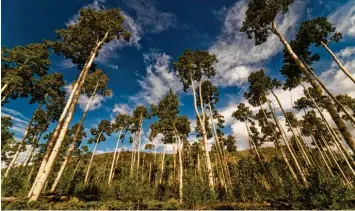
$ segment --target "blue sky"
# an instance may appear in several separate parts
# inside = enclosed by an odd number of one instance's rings
[[[170,88],[179,93],[181,104],[180,110],[182,115],[188,116],[194,126],[195,119],[192,104],[192,96],[188,93],[183,93],[181,85],[172,70],[172,63],[187,48],[208,50],[217,56],[219,62],[216,66],[217,74],[212,81],[218,86],[220,93],[220,101],[217,107],[226,120],[225,132],[235,134],[240,149],[246,148],[246,132],[242,124],[229,117],[239,102],[243,102],[242,96],[245,89],[245,82],[249,73],[261,68],[265,69],[269,75],[284,80],[278,72],[282,62],[282,45],[274,36],[270,37],[267,43],[257,47],[239,31],[247,5],[246,1],[226,0],[197,0],[193,1],[183,0],[179,1],[167,0],[66,0],[57,1],[37,0],[29,1],[14,0],[2,2],[2,46],[12,47],[46,39],[56,39],[55,30],[62,28],[75,19],[80,8],[85,6],[110,8],[116,7],[121,9],[126,19],[126,26],[133,32],[130,44],[114,41],[103,47],[96,62],[110,78],[109,88],[113,90],[113,96],[109,98],[97,97],[83,126],[88,129],[94,127],[103,119],[111,119],[118,113],[131,112],[135,105],[157,103]],[[355,1],[343,0],[331,1],[315,0],[313,1],[296,1],[286,16],[278,19],[278,27],[288,40],[293,39],[299,25],[303,20],[320,16],[328,16],[344,35],[344,41],[330,46],[353,74],[355,70]],[[334,93],[346,93],[355,97],[355,92],[350,83],[338,70],[324,49],[313,49],[321,54],[321,60],[314,65],[316,72]],[[5,105],[2,110],[2,114],[14,117],[14,129],[17,139],[21,138],[27,121],[33,115],[36,105],[28,105],[28,99],[16,99]],[[51,72],[62,72],[68,84],[77,77],[80,72],[70,62],[53,54]],[[296,89],[291,92],[278,92],[287,109],[291,109],[290,98],[294,100],[302,95],[301,89]],[[113,150],[117,136],[113,136],[97,147],[100,152]],[[79,119],[88,99],[82,96],[72,122],[76,123]],[[147,141],[150,120],[144,123],[143,143]],[[192,134],[189,140],[193,140]]]

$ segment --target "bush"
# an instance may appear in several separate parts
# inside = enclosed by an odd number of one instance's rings
[[[206,184],[198,179],[196,179],[190,178],[185,180],[183,192],[183,199],[184,205],[188,207],[186,208],[192,209],[196,208],[196,206],[201,204],[203,203],[207,203],[216,199],[216,196]]]
[[[233,169],[233,172],[231,172],[233,184],[233,191],[234,197],[237,201],[250,202],[257,202],[262,201],[265,197],[264,195],[267,191],[265,187],[261,182],[266,182],[266,178],[263,177],[263,173],[264,173],[260,167],[259,163],[258,163],[251,157],[241,159],[238,163]]]
[[[1,185],[1,195],[4,196],[12,196],[19,197],[27,195],[28,191],[27,177],[21,175],[21,172],[18,170],[21,168],[13,168],[6,179],[4,179]]]
[[[309,188],[302,190],[302,196],[301,200],[302,200],[303,209],[345,209],[354,208],[354,204],[351,204],[351,200],[355,197],[354,189],[349,189],[341,182],[340,178],[336,177],[332,177],[315,172],[309,179]]]

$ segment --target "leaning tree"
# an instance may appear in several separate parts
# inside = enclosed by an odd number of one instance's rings
[[[328,45],[332,42],[338,42],[342,39],[342,35],[340,32],[336,32],[336,28],[333,24],[328,21],[327,17],[317,17],[317,18],[310,20],[303,21],[300,27],[296,36],[296,40],[305,44],[309,46],[313,44],[317,47],[322,46],[332,57],[338,66],[349,79],[355,84],[355,79],[349,71],[343,66],[341,62],[329,47]]]
[[[57,30],[58,40],[50,43],[53,47],[54,51],[68,59],[72,60],[73,64],[77,64],[79,69],[83,68],[74,87],[56,127],[48,146],[49,146],[48,154],[46,158],[47,161],[44,170],[38,172],[39,177],[38,182],[32,193],[30,191],[30,201],[38,200],[39,196],[43,189],[51,171],[56,158],[65,136],[67,130],[74,113],[81,91],[87,77],[88,72],[92,67],[94,61],[103,45],[115,39],[123,38],[127,40],[130,38],[130,34],[123,26],[124,19],[119,9],[97,10],[90,8],[82,8],[77,21],[73,24],[68,25],[67,29],[63,29]]]
[[[321,84],[313,72],[306,63],[301,60],[300,55],[298,55],[277,28],[276,22],[276,18],[280,13],[283,14],[287,13],[289,7],[295,0],[286,0],[282,1],[276,0],[250,0],[248,6],[246,13],[246,18],[240,31],[245,32],[248,36],[249,39],[254,39],[256,45],[260,45],[265,42],[266,42],[270,34],[270,32],[276,35],[284,46],[288,57],[293,62],[293,66],[297,68],[298,72],[306,78],[308,82],[312,85],[323,99],[324,102],[329,113],[339,129],[341,133],[353,152],[355,152],[355,141],[339,114],[336,110],[335,106],[329,97],[324,95],[323,88],[329,94],[331,94],[327,88]]]
[[[76,142],[78,141],[80,142],[82,138],[82,130],[83,130],[82,126],[87,114],[91,107],[91,104],[93,100],[97,95],[105,97],[111,95],[111,90],[107,89],[108,82],[108,78],[106,74],[100,69],[96,69],[96,70],[89,74],[87,80],[86,80],[82,90],[83,94],[90,98],[85,108],[77,127],[75,129],[71,143],[68,149],[64,160],[58,173],[54,184],[52,185],[51,192],[54,192],[57,185],[66,167],[70,160],[72,153],[78,145]]]

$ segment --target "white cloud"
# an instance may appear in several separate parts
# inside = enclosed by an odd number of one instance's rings
[[[130,99],[137,104],[141,103],[154,104],[158,103],[161,98],[171,89],[175,92],[182,90],[182,85],[176,75],[173,71],[169,70],[169,66],[171,61],[171,57],[154,49],[152,49],[149,53],[143,54],[144,60],[148,65],[146,69],[146,76],[138,82],[142,90],[134,96],[130,97]]]
[[[118,67],[120,66],[111,64],[107,66],[111,67],[110,68],[118,70],[120,68]]]
[[[22,119],[16,117],[12,115],[2,112],[1,115],[2,116],[10,117],[13,122],[16,122],[22,124],[27,124],[28,122]]]
[[[136,14],[136,19],[139,24],[139,25],[144,26],[144,30],[147,32],[152,33],[159,33],[163,31],[165,31],[171,28],[175,27],[176,22],[177,20],[176,15],[169,13],[163,12],[158,9],[157,8],[155,4],[152,0],[131,0],[129,1],[125,1],[126,6],[130,9],[134,10]]]
[[[84,5],[84,9],[86,7],[93,8],[97,10],[99,10],[105,7],[102,5],[107,1],[105,0],[94,0],[93,2],[85,6]],[[79,15],[79,11],[78,14],[76,14],[70,18],[70,19],[66,24],[67,26],[72,25],[77,23]]]
[[[26,117],[21,113],[13,109],[5,108],[3,107],[1,111],[1,116],[3,116],[10,117],[13,124],[13,125],[10,129],[11,131],[15,133],[16,136],[23,136],[24,133],[29,122],[29,119]],[[15,136],[15,141],[16,139],[16,137]]]
[[[93,98],[90,104],[88,111],[90,111],[98,109],[103,105],[101,104],[108,100],[112,96],[106,97],[99,95],[96,94]],[[90,99],[91,98],[86,95],[80,95],[78,102],[79,106],[82,110],[85,110],[86,107],[89,102]],[[72,86],[70,85],[68,85],[64,87],[68,97],[72,92]]]
[[[329,70],[323,72],[320,76],[321,81],[323,81],[330,91],[334,94],[347,94],[353,97],[355,97],[355,93],[354,84],[339,68],[337,64],[333,61]],[[338,58],[345,68],[355,77],[355,46],[351,46],[344,49],[337,53],[336,54]]]
[[[338,31],[342,32],[344,35],[349,36],[355,36],[355,1],[353,0],[343,5],[330,15],[329,16],[329,20],[336,26]]]
[[[133,112],[133,108],[128,105],[128,104],[121,103],[119,104],[115,104],[113,110],[114,113],[121,114],[131,114]]]
[[[254,46],[254,41],[247,38],[246,34],[239,31],[245,18],[245,13],[247,9],[247,0],[243,0],[237,2],[228,10],[224,20],[224,23],[221,34],[217,37],[217,41],[211,46],[209,50],[211,53],[216,55],[219,62],[216,66],[217,72],[214,82],[220,86],[226,86],[239,85],[246,80],[248,75],[253,71],[263,66],[262,62],[264,62],[282,50],[282,44],[275,35],[271,35],[266,43],[259,46]],[[281,18],[276,19],[279,31],[287,37],[295,32],[295,28],[302,13],[304,6],[303,2],[298,1],[292,5],[288,13]]]
[[[21,113],[13,109],[8,108],[4,107],[1,108],[2,113],[7,113],[12,115],[18,117],[19,121],[23,121],[21,122],[26,123],[30,120]]]
[[[74,65],[70,59],[65,59],[61,61],[59,65],[61,69],[68,69],[76,66],[75,63]]]

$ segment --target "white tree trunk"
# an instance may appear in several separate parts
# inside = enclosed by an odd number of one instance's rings
[[[159,184],[162,184],[162,180],[164,171],[165,161],[165,157],[166,147],[164,144],[163,149],[162,159],[161,166],[161,173],[159,181]]]
[[[9,84],[10,83],[6,83],[1,89],[1,94],[6,90]]]
[[[99,140],[102,134],[102,131],[100,132],[95,144],[92,154],[90,161],[88,165],[84,182],[87,183],[88,181],[90,171],[93,160],[96,150],[97,146],[99,142]]]
[[[300,165],[297,158],[296,157],[291,148],[288,140],[287,136],[283,130],[270,104],[267,99],[267,103],[269,107],[269,108],[271,111],[272,116],[276,124],[276,125],[282,134],[284,142],[290,153],[291,157],[294,162],[299,173],[301,177],[303,185],[306,187],[308,186],[308,182],[307,181],[304,173],[303,170]]]
[[[77,91],[79,83],[83,76],[85,71],[84,71],[87,66],[87,64],[85,64],[84,68],[81,72],[74,86],[66,104],[59,119],[56,127],[49,142],[48,143],[45,154],[43,158],[35,180],[29,192],[27,197],[30,198],[32,195],[33,191],[37,184],[38,180],[40,177],[44,172],[45,167],[50,156],[56,140],[58,136],[63,124],[68,111],[71,104],[74,98],[75,92]]]
[[[37,201],[42,191],[51,171],[54,164],[54,162],[58,154],[66,133],[71,120],[74,113],[77,102],[80,96],[81,90],[85,82],[86,77],[91,66],[95,58],[99,48],[106,39],[108,35],[108,33],[106,33],[104,39],[99,42],[95,48],[88,63],[84,71],[82,78],[79,83],[71,104],[68,111],[68,114],[64,122],[58,138],[48,159],[48,161],[45,167],[43,172],[39,172],[40,175],[37,183],[33,190],[32,196],[30,197],[29,201]]]
[[[300,149],[302,156],[306,162],[307,165],[310,166],[312,165],[307,155],[298,138],[298,137],[293,129],[293,128],[286,115],[286,114],[285,110],[284,110],[282,105],[277,96],[274,92],[275,91],[271,90],[272,95],[274,96],[277,101],[280,108],[288,124],[292,134],[293,134],[294,137],[296,142]]]
[[[119,144],[122,131],[122,128],[119,133],[119,134],[116,145],[114,153],[112,162],[109,176],[108,181],[108,185],[110,185],[112,181],[114,167],[115,165],[116,155],[118,152],[118,148]]]
[[[178,147],[177,151],[178,149],[179,159],[179,202],[182,203],[183,201],[183,171],[182,156],[183,142],[182,142],[180,137],[178,136],[177,135],[178,141]]]
[[[280,149],[282,157],[286,165],[290,172],[291,176],[296,183],[299,184],[299,181],[296,174],[295,173],[292,166],[291,166],[287,157],[283,149],[282,148],[279,143],[279,140],[277,140],[277,132],[275,131],[273,131],[275,137],[275,141],[276,147],[278,147]],[[261,105],[259,105],[261,109],[263,114],[266,121],[269,121],[264,109],[263,108]],[[281,134],[281,138],[282,138],[285,143],[286,141],[283,135]],[[277,128],[281,131],[278,132],[282,133],[282,132],[279,127]],[[278,127],[278,125],[276,121],[275,124],[277,125]]]
[[[90,107],[92,101],[96,94],[96,93],[99,83],[97,83],[95,88],[87,104],[83,114],[81,118],[72,140],[72,142],[67,151],[66,154],[65,160],[63,162],[55,180],[54,183],[53,183],[50,191],[51,193],[55,192],[56,187],[58,184],[65,169],[67,164],[69,163],[71,156],[72,153],[75,148],[75,143],[76,145],[77,138],[81,130],[82,125],[85,119],[87,113]]]
[[[210,190],[214,190],[214,184],[212,168],[210,158],[208,149],[207,144],[208,139],[205,127],[205,118],[201,119],[201,117],[198,111],[196,95],[195,88],[193,81],[192,76],[190,76],[192,89],[194,102],[194,106],[196,114],[200,123],[201,130],[203,137],[203,144],[205,155],[205,159],[207,171],[207,175],[209,184],[209,187],[212,189]],[[201,103],[201,109],[203,109],[203,103]],[[202,112],[204,118],[204,113],[202,110]]]
[[[71,179],[70,182],[74,179],[75,175],[81,161],[81,160],[80,158],[75,168]]]
[[[295,63],[306,77],[309,82],[320,96],[324,96],[324,100],[325,106],[333,120],[336,124],[339,130],[347,143],[355,154],[355,139],[349,131],[344,122],[337,111],[334,105],[328,97],[323,94],[323,88],[328,94],[347,115],[354,123],[354,119],[335,98],[329,91],[317,78],[313,71],[309,71],[308,69],[294,52],[289,44],[276,28],[276,24],[277,23],[273,22],[272,26],[274,34],[279,37],[280,40],[285,47],[286,50],[289,54]]]
[[[353,75],[343,66],[337,57],[327,45],[328,44],[326,44],[322,41],[321,40],[321,44],[327,51],[332,57],[335,62],[336,62],[339,67],[350,80],[352,80],[353,83],[355,83],[355,79]]]

